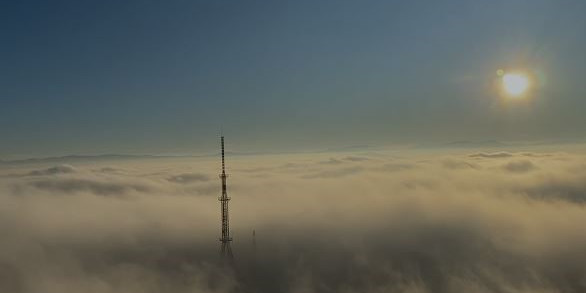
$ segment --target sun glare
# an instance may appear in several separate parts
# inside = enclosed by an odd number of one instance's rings
[[[504,91],[509,95],[513,97],[518,97],[523,95],[529,89],[530,83],[529,77],[526,75],[518,73],[507,73],[502,76],[502,83]]]

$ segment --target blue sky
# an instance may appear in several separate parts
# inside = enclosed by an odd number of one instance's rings
[[[586,26],[584,1],[505,0],[487,1],[172,1],[87,1],[3,1],[0,5],[0,104],[0,157],[92,153],[196,153],[215,149],[220,127],[238,149],[255,151],[310,149],[360,144],[379,145],[465,140],[583,140],[586,127],[584,77],[586,73]],[[522,69],[541,76],[539,87],[523,102],[504,101],[492,87],[498,69]]]

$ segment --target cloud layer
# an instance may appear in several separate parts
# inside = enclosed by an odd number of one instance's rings
[[[0,292],[362,292],[584,292],[586,288],[586,235],[582,226],[586,221],[586,157],[580,154],[550,153],[414,153],[401,155],[381,152],[376,154],[320,154],[234,157],[228,160],[235,261],[233,266],[223,265],[218,258],[219,210],[218,202],[217,161],[207,159],[166,159],[118,162],[115,167],[104,161],[74,165],[11,167],[0,180]],[[255,245],[252,238],[252,230],[256,231]]]

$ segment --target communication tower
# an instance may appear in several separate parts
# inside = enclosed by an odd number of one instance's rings
[[[230,243],[232,241],[232,237],[230,236],[229,219],[229,204],[230,198],[227,194],[227,182],[226,184],[227,175],[225,171],[225,163],[224,140],[224,136],[221,136],[221,173],[219,176],[221,180],[222,193],[218,200],[220,201],[221,211],[221,235],[220,239],[221,245],[220,253],[223,258],[231,261],[233,260],[233,256]]]

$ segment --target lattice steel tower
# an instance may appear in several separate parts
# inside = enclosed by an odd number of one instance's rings
[[[225,137],[221,136],[221,148],[222,170],[219,176],[221,180],[222,192],[221,196],[217,199],[220,201],[221,209],[221,238],[220,236],[221,248],[220,253],[223,258],[231,261],[233,258],[233,256],[231,248],[230,243],[232,239],[230,235],[229,220],[229,205],[228,205],[230,198],[227,194],[227,185],[226,181],[227,175],[225,171],[225,163],[224,142],[224,138]]]

